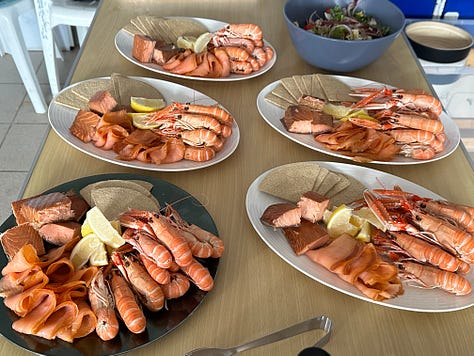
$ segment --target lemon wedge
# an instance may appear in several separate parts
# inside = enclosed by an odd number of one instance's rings
[[[196,53],[200,53],[206,50],[209,43],[213,36],[213,34],[208,32],[206,32],[202,34],[194,41],[193,51]]]
[[[342,105],[338,105],[330,103],[326,103],[323,107],[322,111],[327,114],[334,116],[335,118],[339,118],[344,117],[348,115],[352,112],[353,108]]]
[[[351,112],[349,114],[339,118],[340,121],[346,121],[350,118],[355,118],[362,119],[374,122],[378,122],[378,120],[374,118],[367,114],[368,113],[364,110],[357,110],[359,111]]]
[[[373,212],[367,207],[363,207],[361,208],[353,211],[353,214],[367,221],[372,225],[383,231],[386,231],[386,227],[379,220]]]
[[[189,49],[194,50],[194,45],[197,39],[196,37],[192,36],[179,36],[177,40],[176,45],[180,48],[185,49]]]
[[[160,126],[160,124],[156,123],[148,123],[149,118],[148,113],[128,113],[128,116],[132,118],[133,125],[138,128],[141,129],[152,129],[156,128]]]
[[[114,220],[110,221],[111,224],[118,233],[121,234],[122,232],[121,225],[119,220]]]
[[[117,248],[124,244],[125,241],[120,234],[103,214],[98,207],[93,207],[87,212],[86,217],[90,227],[100,240],[107,245],[113,248]]]
[[[328,233],[331,238],[336,238],[344,233],[348,233],[352,236],[356,236],[360,229],[352,223],[351,224],[352,209],[343,204],[335,209],[330,216],[327,222],[327,229]]]
[[[87,221],[87,219],[85,219],[85,220],[81,226],[81,236],[84,237],[85,237],[90,234],[94,232],[93,231]]]
[[[165,101],[162,99],[151,98],[135,97],[131,97],[130,102],[131,107],[135,112],[140,113],[146,113],[150,112],[157,111],[165,107]]]
[[[105,244],[101,242],[99,246],[94,250],[89,259],[89,264],[92,266],[104,266],[108,264],[108,256],[107,251],[105,247]]]
[[[357,239],[366,242],[370,242],[371,240],[371,224],[366,220],[364,220],[361,226],[359,231],[355,237]]]
[[[104,247],[100,239],[95,235],[95,234],[91,233],[81,239],[80,239],[71,252],[70,259],[72,263],[76,270],[82,268],[89,260],[91,256],[96,250],[100,248],[100,246]]]

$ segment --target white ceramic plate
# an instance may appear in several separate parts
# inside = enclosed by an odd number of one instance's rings
[[[441,290],[436,289],[430,290],[404,285],[405,293],[395,298],[384,301],[375,301],[365,296],[354,287],[323,267],[310,260],[307,256],[296,256],[282,232],[261,223],[260,218],[266,208],[270,205],[280,201],[276,198],[259,190],[258,186],[262,180],[271,170],[269,170],[258,177],[249,187],[246,197],[246,207],[248,216],[254,228],[263,240],[276,254],[293,267],[316,281],[350,296],[388,307],[405,310],[423,312],[446,312],[464,309],[474,305],[474,291],[465,296],[457,296]],[[438,195],[409,181],[384,172],[372,169],[348,164],[327,162],[315,162],[314,163],[336,172],[340,172],[358,179],[362,183],[369,189],[378,188],[391,188],[395,185],[399,185],[402,189],[425,197],[443,199]],[[474,271],[473,268],[465,277],[474,286]]]
[[[137,60],[132,56],[133,40],[133,36],[123,28],[115,35],[115,46],[121,55],[131,62],[139,66],[154,72],[169,76],[186,79],[206,81],[236,81],[250,79],[261,75],[271,69],[276,62],[277,56],[275,49],[269,42],[264,39],[264,44],[271,47],[274,53],[272,59],[265,64],[262,68],[247,75],[232,74],[228,77],[222,78],[208,78],[175,74],[165,70],[159,65],[152,63],[143,63]],[[211,32],[219,30],[225,27],[227,23],[211,19],[197,18],[190,18],[201,23]]]
[[[279,80],[269,84],[261,90],[257,98],[257,106],[261,115],[269,125],[281,134],[289,139],[313,150],[337,157],[347,159],[352,161],[353,158],[328,149],[322,144],[314,140],[313,135],[307,134],[299,134],[288,132],[281,121],[284,115],[284,110],[266,101],[264,97],[278,85],[280,81]],[[432,159],[426,160],[417,160],[397,154],[391,161],[372,161],[369,163],[396,165],[421,164],[435,161],[448,156],[457,148],[460,140],[460,133],[459,129],[453,120],[443,111],[440,118],[444,126],[446,137],[445,147],[443,151],[435,155]],[[384,84],[358,78],[343,76],[335,76],[345,83],[350,86],[383,86]]]
[[[201,162],[196,162],[188,160],[184,160],[174,163],[159,165],[137,161],[126,161],[118,159],[116,153],[111,150],[104,150],[97,147],[90,143],[85,143],[70,133],[69,129],[75,117],[77,111],[59,104],[53,99],[48,110],[48,115],[50,123],[55,132],[64,140],[71,145],[81,151],[89,155],[102,160],[119,165],[133,168],[156,171],[186,171],[209,167],[222,161],[228,157],[234,152],[238,145],[240,137],[239,129],[235,119],[232,128],[232,134],[226,141],[222,150],[216,153],[215,157],[209,161]],[[135,79],[144,81],[156,88],[160,91],[167,103],[174,101],[184,103],[190,102],[205,105],[213,105],[218,104],[215,100],[193,89],[171,82],[151,78],[137,77],[131,77]],[[64,88],[61,92],[65,91],[78,84],[77,83],[69,87]],[[97,79],[89,79],[92,81]]]

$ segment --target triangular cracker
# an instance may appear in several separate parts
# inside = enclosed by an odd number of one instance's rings
[[[297,163],[289,164],[275,168],[264,177],[260,183],[259,188],[261,191],[285,200],[296,203],[304,192],[311,190],[314,185],[315,178],[320,169],[319,165],[306,162],[299,162]]]
[[[351,88],[350,86],[344,83],[332,75],[318,74],[318,79],[328,101],[333,101],[337,102],[346,101],[355,101],[355,99],[349,95]]]

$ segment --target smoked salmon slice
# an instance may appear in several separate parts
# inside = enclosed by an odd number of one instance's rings
[[[403,288],[400,280],[397,275],[397,267],[382,260],[377,253],[373,244],[360,241],[347,234],[343,234],[334,240],[329,244],[321,248],[307,251],[306,254],[310,259],[326,268],[330,271],[335,273],[343,280],[353,285],[357,288],[365,295],[374,300],[378,301],[394,297],[403,293]]]
[[[78,313],[78,307],[76,303],[72,301],[65,301],[58,305],[53,312],[44,323],[37,331],[35,335],[51,340],[55,338],[60,330],[68,327],[72,323],[76,320]]]

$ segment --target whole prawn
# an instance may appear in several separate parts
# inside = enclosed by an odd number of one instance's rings
[[[163,291],[167,299],[179,298],[185,294],[189,290],[190,286],[190,281],[186,276],[179,272],[172,272],[170,275],[170,281],[162,286]]]
[[[448,292],[458,295],[465,295],[470,293],[472,288],[468,280],[458,274],[452,272],[441,270],[437,268],[409,261],[405,261],[401,263],[402,275],[406,278],[416,281],[421,288],[440,288]]]
[[[209,272],[207,268],[203,266],[203,265],[193,258],[191,264],[185,266],[181,266],[182,271],[189,277],[198,288],[204,291],[208,291],[212,289],[214,284],[213,279]]]
[[[423,230],[431,232],[435,240],[458,255],[462,260],[468,263],[474,263],[474,236],[464,230],[454,226],[444,220],[425,213],[417,209],[412,209],[411,214],[415,223],[420,226]]]
[[[146,329],[146,319],[142,309],[133,292],[124,277],[119,274],[118,270],[112,269],[111,274],[111,287],[116,303],[117,310],[124,323],[131,332],[136,334],[141,333]]]
[[[113,262],[121,272],[124,277],[136,292],[141,302],[151,311],[158,311],[162,309],[164,305],[164,295],[160,286],[147,272],[144,267],[141,266],[137,258],[131,254],[124,254],[122,255],[115,250],[112,254],[112,260]]]
[[[136,230],[129,228],[124,232],[123,236],[127,242],[131,245],[141,254],[143,254],[154,261],[157,265],[163,268],[169,268],[172,261],[172,256],[168,249],[156,240],[153,235],[143,230]],[[125,212],[120,217],[120,221],[127,226],[134,226],[130,223],[125,221],[131,217]],[[139,226],[144,223],[137,221],[133,225]]]
[[[180,215],[169,203],[166,207],[166,216],[170,218],[182,232],[184,236],[188,236],[188,240],[192,249],[194,249],[193,255],[197,257],[207,258],[208,257],[218,258],[222,256],[225,250],[223,241],[220,238],[196,225],[185,221]]]
[[[380,237],[381,231],[373,235],[374,243],[381,246],[382,249],[389,254],[393,251],[397,254],[397,247],[392,244],[395,243],[401,248],[401,254],[406,254],[408,257],[401,257],[401,259],[414,259],[420,262],[427,262],[444,270],[452,272],[456,272],[467,273],[470,269],[470,265],[437,246],[430,243],[418,237],[413,236],[403,232],[392,232],[386,237]]]
[[[470,207],[446,201],[441,201],[431,200],[429,201],[420,202],[418,205],[422,210],[430,214],[433,214],[444,218],[448,221],[464,229],[471,234],[474,233],[474,210],[471,214],[469,210]]]
[[[119,328],[119,324],[115,312],[115,302],[102,272],[102,270],[98,270],[91,282],[88,293],[90,304],[93,311],[97,318],[96,333],[102,340],[107,341],[113,339],[118,334]]]

